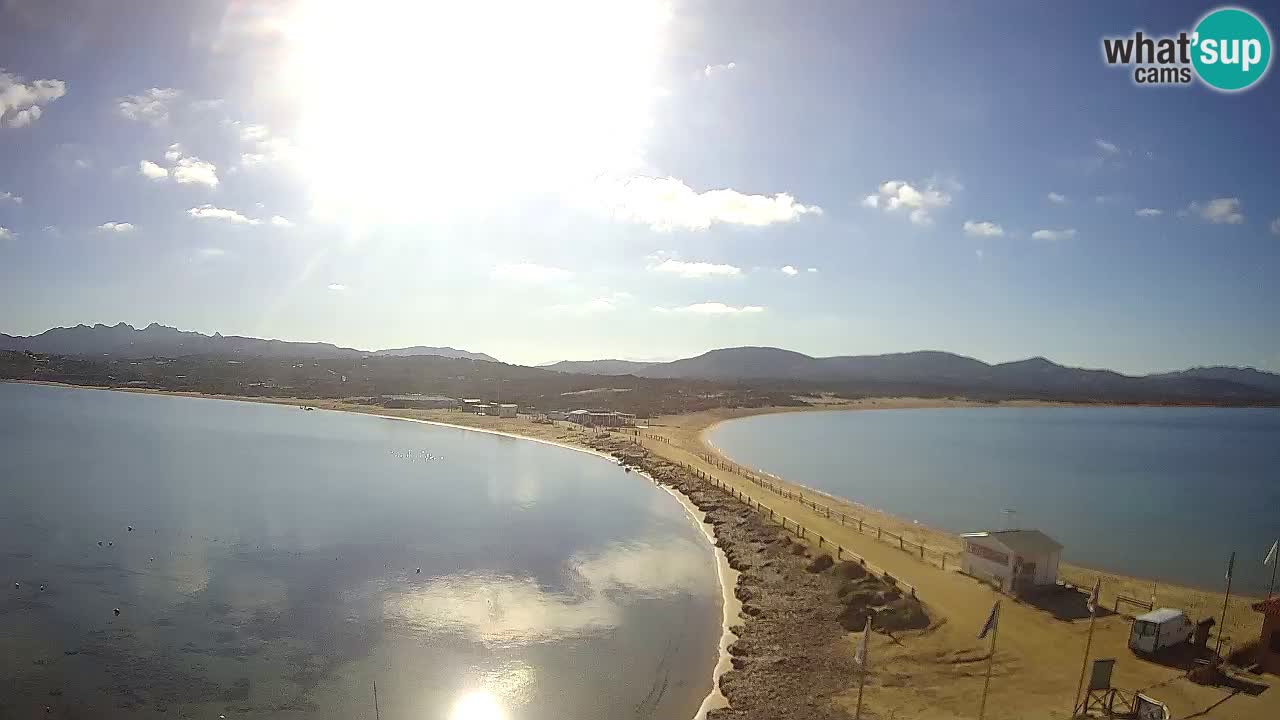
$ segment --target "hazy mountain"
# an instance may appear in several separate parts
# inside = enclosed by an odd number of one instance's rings
[[[1130,376],[1109,370],[1065,367],[1042,357],[992,365],[973,358],[935,350],[880,355],[816,358],[792,351],[763,347],[741,347],[715,350],[695,357],[663,363],[621,363],[617,361],[590,361],[553,364],[548,369],[586,374],[631,374],[639,377],[728,381],[794,381],[809,384],[825,384],[839,390],[872,394],[947,393],[977,397],[1020,397],[1110,401],[1195,402],[1219,399],[1235,401],[1280,401],[1280,375],[1247,368],[1202,368],[1145,376]]]
[[[639,370],[655,363],[610,359],[587,361],[561,361],[541,366],[545,369],[565,373],[600,375],[617,375],[638,374]]]
[[[484,353],[475,353],[450,347],[413,346],[409,347],[379,350],[371,354],[378,356],[408,357],[413,356],[434,356],[450,358],[478,360],[489,362],[500,362],[494,358]]]
[[[303,357],[319,359],[352,358],[375,354],[396,356],[435,355],[446,357],[494,361],[491,356],[448,348],[416,347],[380,351],[376,353],[319,342],[294,342],[238,336],[208,335],[192,331],[184,331],[154,323],[140,330],[124,322],[111,326],[100,324],[53,328],[37,335],[24,337],[0,334],[0,350],[14,350],[70,356],[167,357],[175,358],[196,355],[240,355],[250,357]]]

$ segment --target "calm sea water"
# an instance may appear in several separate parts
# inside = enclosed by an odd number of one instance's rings
[[[374,681],[382,718],[462,720],[691,717],[710,688],[720,629],[720,596],[712,548],[674,498],[648,481],[599,458],[532,442],[421,424],[289,407],[0,383],[0,671],[0,717],[42,717],[45,704],[61,717],[271,717],[372,718]]]
[[[1065,545],[1064,559],[1081,565],[1208,588],[1222,588],[1229,553],[1238,551],[1234,588],[1264,593],[1271,575],[1262,560],[1280,533],[1280,409],[1121,408],[986,408],[858,411],[764,415],[725,423],[711,432],[710,440],[738,462],[929,525],[958,532],[1006,527],[1002,509],[1014,508],[1013,524],[1042,529]]]

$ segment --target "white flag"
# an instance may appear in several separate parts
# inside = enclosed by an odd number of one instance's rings
[[[1280,539],[1273,543],[1273,544],[1264,561],[1264,565],[1272,565],[1276,560],[1277,552],[1280,547]]]
[[[868,648],[871,629],[871,618],[868,617],[863,633],[858,643],[855,655],[855,661],[859,667],[864,673],[868,668]]]
[[[1091,614],[1096,613],[1099,604],[1100,596],[1100,587],[1101,579],[1100,575],[1096,580],[1094,588],[1087,602],[1088,608]]]

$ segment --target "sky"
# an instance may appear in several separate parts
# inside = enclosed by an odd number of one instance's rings
[[[939,349],[996,362],[1043,356],[1065,364],[1141,373],[1220,363],[1280,371],[1280,142],[1280,93],[1274,71],[1246,92],[1223,94],[1204,86],[1138,87],[1129,69],[1103,63],[1102,37],[1188,30],[1214,5],[1202,3],[1006,3],[960,9],[950,3],[583,0],[437,2],[324,2],[0,0],[0,333],[34,334],[54,326],[121,322],[372,348],[446,344],[525,364],[596,358],[666,360],[737,345],[779,346],[819,356]],[[1280,14],[1261,4],[1253,9],[1270,25]]]

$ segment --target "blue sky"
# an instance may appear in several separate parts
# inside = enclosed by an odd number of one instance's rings
[[[1064,363],[1141,372],[1217,363],[1280,370],[1280,202],[1275,128],[1280,109],[1274,73],[1243,94],[1220,94],[1203,86],[1142,88],[1100,58],[1102,36],[1189,30],[1212,3],[1006,3],[960,12],[951,4],[599,1],[416,3],[123,3],[0,1],[0,332],[29,335],[59,324],[129,322],[374,348],[421,344],[458,346],[521,363],[605,357],[668,359],[732,345],[775,345],[824,356],[943,348],[993,362],[1043,355]]]

